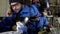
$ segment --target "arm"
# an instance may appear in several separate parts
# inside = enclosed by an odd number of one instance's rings
[[[5,20],[4,18],[0,24],[0,31],[3,31],[1,32],[6,31],[10,31],[13,24],[14,24],[11,18],[12,17],[6,17]]]
[[[41,15],[38,10],[34,5],[32,5],[31,10],[31,20],[35,21],[39,21],[39,19]]]

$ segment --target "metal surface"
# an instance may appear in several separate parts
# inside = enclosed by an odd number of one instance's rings
[[[1,34],[21,34],[21,32],[13,31],[8,31],[10,32],[6,32],[0,33]]]

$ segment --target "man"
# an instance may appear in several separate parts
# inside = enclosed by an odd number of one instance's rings
[[[46,20],[43,19],[42,25],[40,25],[41,23],[39,17],[40,17],[40,13],[38,11],[35,6],[28,7],[26,4],[25,6],[23,2],[22,1],[24,0],[9,0],[10,8],[12,9],[10,9],[12,13],[8,14],[10,13],[7,14],[12,15],[10,17],[6,17],[2,22],[0,26],[1,28],[0,29],[4,31],[11,31],[12,27],[13,26],[17,24],[15,22],[17,18],[24,17],[29,17],[30,19],[29,26],[30,32],[28,33],[33,34],[37,34],[38,32],[38,30],[37,29],[41,30],[43,26],[43,22]],[[23,34],[27,34],[27,27],[26,24],[24,28],[22,28],[23,32]],[[39,23],[40,23],[40,24],[39,25]],[[38,28],[36,28],[36,27],[37,27]]]
[[[12,13],[10,13],[12,14],[8,13],[9,17],[7,17],[4,19],[3,20],[1,24],[0,25],[0,29],[2,32],[5,31],[11,31],[12,30],[12,26],[16,25],[15,20],[16,22],[16,18],[21,17],[29,17],[29,13],[30,15],[29,10],[30,8],[28,6],[24,5],[23,0],[9,0],[10,8],[10,9]],[[27,29],[26,25],[23,29],[23,33],[26,34],[27,34]],[[26,11],[26,9],[27,9],[27,10]],[[10,15],[11,15],[11,16],[10,17]]]
[[[24,5],[23,0],[9,0],[10,8],[11,13],[10,11],[7,16],[8,16],[10,17],[6,17],[5,20],[4,18],[1,24],[0,25],[0,30],[3,31],[11,31],[12,30],[12,26],[16,25],[15,21],[16,21],[17,18],[24,17],[30,17],[28,18],[33,17],[37,17],[38,15],[38,11],[34,11],[34,9],[30,7],[29,7],[26,5]],[[27,27],[26,26],[21,30],[23,30],[23,34],[27,34]],[[10,15],[11,15],[12,16],[10,16]]]
[[[38,19],[38,21],[37,20],[34,22],[34,21],[31,21],[29,25],[30,28],[29,34],[37,34],[40,31],[45,28],[44,27],[46,27],[47,29],[48,25],[49,25],[47,18],[45,16],[42,15],[41,11],[39,11],[40,12],[40,16],[37,18]],[[37,6],[38,4],[34,4],[32,6],[35,11],[37,10],[38,12],[37,7],[39,8],[39,6]],[[43,7],[42,7],[43,8]],[[39,9],[40,10],[40,9]]]

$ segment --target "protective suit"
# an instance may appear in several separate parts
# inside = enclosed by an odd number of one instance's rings
[[[12,26],[16,24],[15,21],[17,17],[30,17],[28,18],[32,17],[36,17],[37,18],[41,16],[41,15],[38,10],[37,10],[35,6],[32,5],[32,7],[28,7],[27,5],[24,5],[24,8],[22,10],[21,9],[17,15],[14,11],[12,17],[6,17],[2,22],[0,26],[0,30],[5,31],[11,31],[12,27]],[[48,21],[46,20],[47,19],[43,17],[38,19],[40,20],[35,22],[31,20],[29,23],[29,29],[30,29],[29,33],[32,34],[37,34],[37,32],[43,28],[44,21],[46,24],[44,25],[48,25]],[[25,25],[26,26],[22,28],[23,32],[23,34],[28,34],[27,30],[27,26]]]

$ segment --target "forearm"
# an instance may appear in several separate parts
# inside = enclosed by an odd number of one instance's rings
[[[35,21],[39,21],[40,17],[31,17],[30,20]]]
[[[0,31],[2,32],[7,31],[11,31],[11,26],[6,26],[1,24],[0,27]]]

